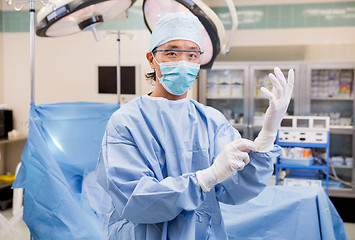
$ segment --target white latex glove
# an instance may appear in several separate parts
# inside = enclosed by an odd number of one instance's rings
[[[288,73],[288,77],[287,82],[281,70],[277,66],[273,69],[275,74],[270,73],[269,77],[273,85],[272,92],[263,87],[260,89],[266,96],[269,100],[269,106],[266,112],[263,123],[262,128],[258,136],[255,140],[259,152],[267,152],[273,149],[274,142],[281,122],[287,110],[292,94],[294,83],[294,72],[291,68]]]
[[[223,148],[221,152],[216,158],[212,166],[206,169],[196,172],[197,179],[203,191],[208,192],[215,185],[223,181],[232,175],[234,171],[238,170],[242,170],[250,161],[248,153],[251,151],[256,151],[257,148],[254,142],[246,139],[238,139],[228,144]]]

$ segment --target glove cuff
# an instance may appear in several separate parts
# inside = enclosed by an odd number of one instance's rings
[[[254,141],[258,148],[258,152],[268,152],[272,150],[274,145],[274,142],[276,138],[277,132],[269,132],[265,130],[262,129],[259,133],[257,137]]]
[[[208,168],[203,170],[201,170],[196,172],[196,176],[199,184],[203,191],[205,192],[209,192],[213,186],[217,184],[216,176],[215,173],[211,167]]]

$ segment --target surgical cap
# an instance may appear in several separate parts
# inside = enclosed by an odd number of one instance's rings
[[[168,13],[161,17],[154,26],[152,33],[150,45],[150,51],[163,44],[169,41],[176,40],[187,40],[191,41],[195,43],[199,46],[201,51],[202,35],[202,26],[200,22],[197,17],[190,13],[186,12],[179,12],[177,13]]]

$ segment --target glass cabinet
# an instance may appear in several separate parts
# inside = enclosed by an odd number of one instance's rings
[[[284,63],[280,62],[270,63],[254,63],[228,62],[216,62],[211,70],[201,70],[199,78],[199,101],[205,104],[213,107],[221,111],[234,127],[238,129],[243,137],[254,140],[261,128],[262,120],[269,103],[268,100],[260,90],[262,86],[270,90],[272,85],[269,79],[268,74],[273,72],[273,67],[278,66],[283,71],[286,77],[290,68],[295,69],[295,87],[292,99],[288,111],[289,114],[293,114],[298,111],[299,104],[294,101],[299,99],[293,97],[298,94],[299,82],[299,72],[300,67],[298,63]]]
[[[354,93],[355,63],[327,63],[305,62],[215,62],[212,69],[201,70],[199,77],[199,101],[220,110],[235,128],[239,130],[243,138],[254,140],[260,130],[264,115],[269,103],[267,99],[259,88],[263,86],[271,91],[272,85],[268,76],[273,70],[275,66],[280,67],[287,79],[288,69],[293,68],[295,72],[295,84],[292,98],[287,111],[287,115],[306,116],[329,116],[330,120],[329,155],[330,167],[329,196],[351,197],[355,198],[355,170],[353,163],[353,156],[355,156],[354,123]]]
[[[354,97],[353,93],[355,72],[355,63],[310,63],[305,66],[305,75],[303,79],[306,89],[301,111],[306,115],[317,116],[329,116],[330,120],[330,176],[332,176],[330,180],[330,196],[336,196],[355,197],[355,171],[353,167],[354,145],[354,130],[353,126],[354,118]]]
[[[221,111],[234,127],[238,129],[243,137],[247,139],[248,119],[247,111],[248,107],[248,91],[249,87],[248,74],[248,65],[231,63],[215,63],[212,70],[201,70],[199,77],[199,101],[205,104],[213,107]]]
[[[287,110],[287,115],[291,115],[298,114],[300,108],[299,97],[294,97],[299,94],[300,80],[300,63],[286,63],[276,62],[274,63],[268,63],[252,64],[249,69],[250,79],[251,84],[250,87],[250,94],[249,115],[251,116],[249,120],[250,123],[249,128],[249,135],[251,140],[255,139],[261,128],[265,112],[269,105],[269,101],[266,97],[260,90],[261,87],[264,87],[271,91],[273,86],[269,78],[269,74],[274,72],[274,67],[279,67],[282,71],[286,79],[288,78],[288,72],[290,68],[294,69],[295,75],[295,82],[293,94],[291,101]]]

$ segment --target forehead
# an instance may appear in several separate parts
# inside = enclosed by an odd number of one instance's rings
[[[194,42],[187,40],[171,40],[159,46],[158,49],[181,49],[200,50],[198,45]]]

